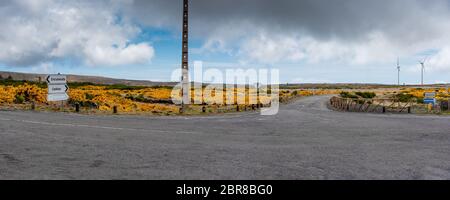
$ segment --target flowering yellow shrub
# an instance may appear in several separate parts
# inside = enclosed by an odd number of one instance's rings
[[[418,98],[424,98],[424,95],[425,93],[436,92],[436,98],[441,100],[450,98],[449,91],[448,92],[446,88],[429,88],[425,89],[411,88],[413,89],[408,89],[402,92],[409,94],[410,94]]]
[[[38,103],[42,103],[46,102],[46,98],[47,92],[46,90],[35,85],[31,85],[25,84],[24,85],[18,86],[16,93],[18,95],[24,96],[26,101],[34,101]]]
[[[28,102],[45,103],[46,101],[46,90],[35,85],[24,84],[16,87],[10,86],[0,86],[0,103],[5,104],[11,104],[15,102],[16,98],[16,97],[20,96],[24,101]]]
[[[15,88],[11,86],[0,86],[0,103],[3,104],[10,104],[14,103],[16,92],[16,88]]]
[[[69,103],[79,103],[85,107],[97,108],[99,111],[111,112],[116,105],[120,113],[126,113],[145,112],[158,113],[178,113],[180,108],[176,105],[168,104],[149,103],[155,100],[171,100],[172,89],[168,88],[123,88],[104,86],[96,86],[91,85],[71,88],[68,92],[70,98]],[[234,101],[245,99],[245,104],[255,104],[259,102],[265,104],[270,103],[272,97],[263,95],[263,91],[260,97],[257,97],[257,91],[253,88],[246,89],[242,88],[237,88],[228,93],[224,92],[213,92],[211,97],[203,96],[207,94],[202,94],[202,89],[196,92],[192,91],[192,100],[199,99],[206,103],[211,104],[215,102],[219,102],[219,104],[225,104],[227,100]],[[47,89],[25,83],[25,84],[17,86],[0,86],[0,104],[12,104],[17,103],[16,98],[20,96],[24,103],[35,102],[41,104],[47,104],[46,98],[47,96]],[[340,90],[315,90],[314,92],[310,90],[297,90],[294,95],[294,91],[280,90],[280,98],[298,96],[305,96],[329,94],[338,94]]]
[[[100,111],[112,111],[115,105],[120,112],[130,113],[137,112],[168,113],[175,113],[179,112],[179,108],[175,105],[157,104],[138,102],[132,100],[127,98],[128,95],[135,96],[141,95],[145,98],[152,99],[170,99],[171,90],[166,88],[146,88],[134,90],[130,90],[108,89],[104,86],[85,86],[70,90],[69,95],[71,101],[76,102],[90,102],[95,103]]]
[[[177,106],[173,105],[155,104],[141,104],[143,103],[139,104],[138,103],[137,108],[140,110],[138,111],[147,112],[162,112],[177,113],[179,112],[179,108]]]
[[[150,88],[148,89],[144,89],[141,94],[142,94],[147,97],[157,99],[169,99],[171,98],[171,94],[172,90],[170,89],[165,88],[157,89]]]

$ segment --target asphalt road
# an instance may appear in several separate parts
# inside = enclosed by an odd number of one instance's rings
[[[325,103],[329,97],[310,97],[282,106],[279,114],[275,116],[261,116],[256,113],[251,113],[206,117],[149,117],[127,116],[90,116],[56,113],[12,112],[0,112],[0,179],[296,179],[450,179],[450,118],[434,116],[390,115],[334,112],[327,109]]]

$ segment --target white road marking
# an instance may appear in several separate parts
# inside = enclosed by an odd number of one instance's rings
[[[166,133],[170,133],[170,131],[154,130],[139,129],[129,128],[116,127],[102,126],[89,125],[77,124],[57,123],[44,122],[40,121],[21,120],[17,120],[5,118],[0,118],[0,121],[11,121],[23,123],[34,124],[40,125],[55,126],[75,127],[84,128],[104,129],[109,130],[129,131],[144,132],[149,132]],[[194,134],[194,132],[178,131],[177,132],[179,133]]]

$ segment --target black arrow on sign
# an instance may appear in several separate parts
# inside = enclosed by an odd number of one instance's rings
[[[69,89],[68,85],[65,85],[66,88],[65,93],[66,91],[66,94]]]
[[[47,83],[50,83],[50,79],[49,81],[50,76],[47,76],[46,81],[47,79]]]

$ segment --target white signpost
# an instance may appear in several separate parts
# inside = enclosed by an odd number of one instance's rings
[[[60,101],[65,101],[69,99],[69,96],[66,94],[51,94],[51,95],[49,94],[47,98],[47,101],[51,102]]]
[[[68,90],[69,89],[67,85],[63,84],[65,85],[48,85],[48,87],[49,93],[53,94],[66,93]]]
[[[433,106],[436,105],[437,101],[436,103],[436,92],[428,92],[424,93],[424,103],[427,104],[432,104]]]
[[[49,75],[46,80],[49,85],[65,85],[67,82],[67,77],[64,75],[59,74],[57,75]]]
[[[70,89],[67,85],[67,77],[64,75],[57,74],[59,75],[49,75],[46,80],[47,80],[48,86],[48,92],[47,101],[51,102],[54,101],[65,101],[69,99],[67,92]]]
[[[426,99],[432,99],[436,97],[436,92],[428,92],[424,93],[425,100]]]

